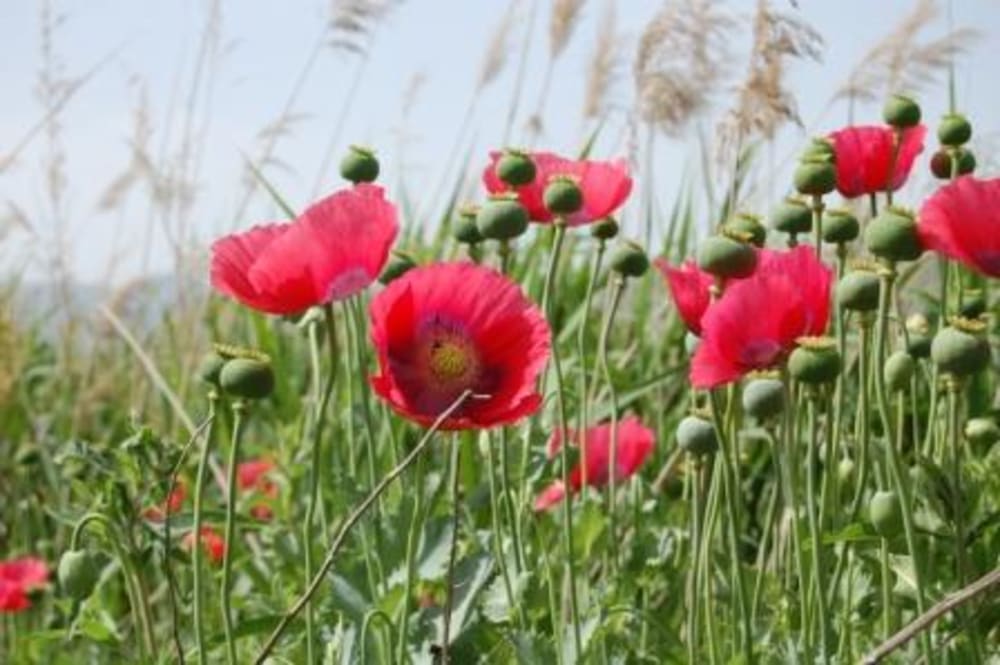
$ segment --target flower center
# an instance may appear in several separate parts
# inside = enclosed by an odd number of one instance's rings
[[[432,343],[430,353],[430,368],[433,374],[438,378],[445,381],[450,381],[466,375],[473,363],[473,359],[467,346],[455,340],[438,340]]]

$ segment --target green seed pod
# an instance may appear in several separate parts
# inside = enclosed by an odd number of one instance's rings
[[[917,227],[911,212],[895,207],[890,207],[883,211],[868,224],[864,234],[865,245],[873,255],[894,262],[915,260],[922,254],[923,248],[917,234]]]
[[[957,175],[964,175],[973,173],[977,165],[976,158],[971,151],[963,147],[943,148],[935,152],[930,161],[931,172],[938,179],[946,180],[952,178],[952,154],[957,155],[958,162]]]
[[[837,283],[836,292],[837,302],[845,309],[858,312],[873,311],[878,308],[880,288],[880,282],[878,276],[869,270],[858,269],[848,273]]]
[[[626,277],[636,278],[642,276],[649,269],[649,259],[641,246],[631,241],[625,241],[612,253],[609,263],[611,269]]]
[[[399,251],[393,250],[387,263],[379,277],[380,284],[387,285],[407,272],[416,266],[415,260],[408,254]]]
[[[831,244],[837,244],[850,242],[856,239],[860,232],[860,225],[856,217],[847,209],[827,209],[823,215],[823,221],[822,236],[824,241]]]
[[[932,339],[930,324],[926,316],[920,313],[916,313],[909,316],[905,323],[908,335],[908,342],[907,351],[915,358],[929,358]]]
[[[884,538],[890,539],[900,534],[903,526],[902,513],[902,506],[898,495],[893,491],[877,491],[870,501],[868,508],[869,519],[876,532]]]
[[[738,213],[726,223],[725,228],[740,234],[748,236],[750,244],[759,247],[763,247],[766,241],[767,230],[760,220],[759,216],[754,215],[747,213]]]
[[[896,351],[887,358],[883,370],[883,376],[886,387],[890,392],[897,392],[904,391],[909,388],[910,380],[914,373],[916,364],[912,356],[907,351]]]
[[[233,358],[224,365],[220,374],[220,384],[227,393],[236,397],[248,399],[261,399],[270,395],[273,390],[275,381],[274,373],[269,361],[251,358]]]
[[[583,206],[583,193],[575,179],[565,176],[555,176],[550,180],[543,193],[543,199],[546,209],[554,215],[568,215],[577,212]]]
[[[788,359],[788,369],[791,376],[801,383],[816,385],[833,382],[839,374],[841,367],[841,359],[833,340],[826,338],[804,338],[799,341],[799,345],[790,355]]]
[[[214,351],[206,353],[202,358],[197,369],[197,374],[200,380],[213,386],[219,387],[219,374],[227,359]]]
[[[838,462],[837,471],[837,475],[839,482],[843,485],[853,483],[855,470],[856,466],[854,461],[849,457],[844,457]]]
[[[977,319],[985,313],[987,304],[984,293],[981,289],[968,289],[962,292],[962,303],[960,311],[962,317],[968,319]]]
[[[606,241],[615,238],[619,232],[619,226],[615,219],[608,217],[598,221],[591,225],[590,229],[591,235],[595,238]]]
[[[379,175],[380,167],[379,163],[371,149],[359,146],[351,146],[340,164],[340,174],[347,180],[355,184],[374,181]]]
[[[968,120],[961,114],[950,113],[943,116],[937,130],[938,139],[942,145],[949,146],[961,146],[969,141],[972,135],[972,127]]]
[[[896,128],[902,129],[916,126],[920,123],[921,117],[921,110],[919,105],[910,97],[898,94],[892,94],[888,99],[883,108],[883,118],[886,123]]]
[[[829,138],[825,137],[814,137],[807,145],[800,156],[800,162],[815,161],[825,161],[834,164],[836,161],[836,155],[833,144]]]
[[[496,175],[503,182],[513,187],[517,187],[528,184],[534,181],[537,171],[535,164],[527,152],[507,148],[496,164]]]
[[[757,259],[757,254],[754,248],[746,242],[733,238],[728,235],[717,235],[707,238],[701,245],[698,255],[698,264],[701,269],[715,276],[726,278],[741,278],[749,276],[756,269]]]
[[[742,403],[744,411],[760,421],[771,419],[781,414],[785,408],[785,394],[783,382],[775,378],[762,377],[752,379],[744,386],[742,394]]]
[[[994,420],[990,418],[980,417],[969,419],[966,423],[964,429],[965,438],[974,445],[987,448],[1000,440],[1000,428]]]
[[[493,196],[479,209],[476,219],[476,224],[479,233],[483,238],[495,240],[509,240],[520,236],[528,228],[529,220],[527,212],[514,196]]]
[[[809,233],[812,229],[812,210],[806,201],[796,197],[790,197],[781,203],[772,213],[770,220],[771,226],[777,230],[790,234],[800,234]]]
[[[831,161],[815,159],[800,162],[796,168],[793,176],[796,189],[800,194],[821,196],[832,192],[836,186],[836,168]]]
[[[62,555],[58,564],[57,577],[61,587],[73,600],[84,601],[93,591],[99,578],[100,572],[94,558],[85,550],[68,550]]]
[[[468,205],[460,209],[458,217],[453,222],[452,234],[456,241],[464,244],[473,245],[480,243],[484,240],[477,226],[477,218],[480,208],[476,205]]]
[[[718,443],[714,426],[710,421],[699,416],[689,415],[680,422],[676,432],[676,436],[679,447],[690,454],[700,456],[714,453],[718,448]]]
[[[958,377],[970,375],[988,366],[991,356],[989,344],[984,334],[985,326],[979,322],[962,319],[956,319],[947,327],[942,328],[933,338],[930,351],[931,358],[940,371]]]

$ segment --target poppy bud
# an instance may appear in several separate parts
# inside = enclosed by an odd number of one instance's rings
[[[796,197],[789,197],[772,212],[770,223],[773,228],[788,234],[800,234],[809,233],[812,228],[812,210],[806,201]]]
[[[640,277],[649,269],[649,261],[647,256],[643,249],[636,243],[629,241],[624,241],[615,251],[610,258],[609,264],[611,269],[626,277],[630,277],[635,278]]]
[[[215,351],[212,351],[205,354],[200,361],[197,371],[198,377],[204,382],[217,387],[219,386],[219,375],[223,366],[227,359]]]
[[[864,234],[865,245],[873,255],[893,262],[916,260],[924,250],[917,235],[917,228],[912,213],[903,209],[891,206],[884,210],[868,224]]]
[[[1000,440],[1000,428],[994,420],[990,418],[980,417],[969,419],[966,423],[964,429],[964,434],[966,439],[975,445],[986,447],[990,446]]]
[[[849,457],[844,457],[838,462],[837,471],[837,475],[838,479],[841,484],[847,484],[853,481],[854,474],[856,466],[854,461]]]
[[[57,570],[57,577],[60,585],[71,598],[78,601],[82,601],[89,597],[97,583],[100,572],[92,556],[85,550],[68,550],[61,556]]]
[[[835,380],[841,370],[841,358],[835,346],[836,342],[829,338],[811,337],[797,339],[798,346],[790,355],[788,359],[788,369],[791,376],[799,382],[815,385],[829,383]]]
[[[484,240],[478,229],[477,224],[477,216],[480,209],[477,205],[471,204],[462,207],[459,211],[458,217],[454,220],[453,225],[452,234],[456,241],[464,244],[475,245]]]
[[[743,389],[742,396],[742,403],[744,411],[759,420],[766,420],[774,417],[782,413],[785,407],[785,394],[783,382],[773,377],[760,377],[750,380]]]
[[[817,196],[825,195],[833,191],[836,186],[836,168],[832,162],[813,158],[808,160],[801,161],[796,168],[793,175],[796,190],[802,194]]]
[[[965,290],[962,294],[962,304],[960,309],[960,313],[963,318],[972,319],[977,319],[986,311],[986,302],[984,294],[981,289]]]
[[[932,337],[930,327],[930,323],[925,315],[920,313],[916,313],[909,316],[906,320],[905,325],[908,335],[908,345],[907,350],[914,358],[926,358],[929,356]]]
[[[496,166],[496,174],[499,179],[508,185],[516,187],[528,184],[534,181],[537,170],[535,164],[528,153],[520,150],[512,149],[505,149]]]
[[[379,277],[379,282],[386,285],[404,274],[416,266],[416,263],[410,255],[396,250],[393,250],[385,267]]]
[[[483,238],[495,240],[508,240],[518,237],[527,229],[529,221],[527,212],[514,195],[498,195],[490,198],[485,204],[481,206],[476,217],[476,224],[479,233]]]
[[[968,142],[972,135],[972,127],[968,120],[961,114],[950,113],[943,116],[937,130],[938,139],[942,145],[951,146],[960,146]]]
[[[896,351],[887,358],[883,370],[883,376],[886,387],[890,392],[899,392],[905,390],[909,387],[910,380],[915,370],[915,362],[912,356],[906,351]]]
[[[733,234],[722,234],[709,237],[701,245],[698,255],[698,264],[701,269],[717,277],[730,278],[741,278],[749,276],[756,269],[757,259],[757,254],[755,249],[745,241],[732,237]]]
[[[890,539],[898,535],[902,530],[902,507],[898,495],[893,491],[877,491],[871,499],[868,508],[869,519],[876,532],[884,538]]]
[[[848,209],[829,209],[824,212],[823,218],[822,235],[824,242],[835,244],[850,242],[856,239],[860,232],[860,226],[858,220]]]
[[[949,326],[943,328],[934,336],[930,351],[931,358],[941,372],[960,377],[975,373],[988,365],[991,358],[991,351],[987,340],[984,335],[985,325],[978,321],[963,319],[954,319]]]
[[[930,161],[930,166],[932,173],[936,178],[946,180],[952,178],[952,157],[957,157],[958,162],[957,175],[964,175],[973,173],[977,165],[976,158],[971,151],[963,147],[955,147],[951,148],[942,148],[935,152]]]
[[[549,182],[543,191],[543,201],[546,209],[554,215],[567,215],[577,212],[583,206],[583,193],[575,179],[568,176],[555,176]]]
[[[880,289],[880,282],[878,276],[870,270],[864,269],[856,269],[846,274],[838,283],[836,289],[836,295],[837,301],[844,309],[861,312],[868,311],[873,311],[878,308]]]
[[[887,124],[899,129],[913,127],[919,124],[921,119],[921,110],[919,105],[911,98],[907,96],[898,94],[892,94],[886,102],[883,108],[883,119]]]
[[[614,238],[619,234],[619,226],[615,219],[608,217],[595,222],[590,229],[591,235],[595,238],[606,241]]]
[[[274,373],[269,361],[255,358],[239,357],[227,361],[220,372],[220,384],[225,391],[233,396],[248,399],[260,399],[269,396],[273,390],[275,381]]]
[[[767,231],[765,227],[761,222],[759,216],[748,213],[736,213],[725,225],[725,229],[747,237],[749,243],[757,247],[763,247],[765,243]]]
[[[379,163],[371,149],[359,146],[351,146],[340,164],[340,175],[354,184],[373,181],[378,177],[380,169]]]
[[[833,164],[836,162],[836,153],[832,141],[826,137],[817,137],[812,139],[803,151],[800,157],[800,162],[813,161],[824,161]]]
[[[714,426],[708,419],[695,415],[690,415],[682,419],[677,428],[676,436],[679,447],[690,454],[700,456],[714,453],[718,448],[718,443]]]

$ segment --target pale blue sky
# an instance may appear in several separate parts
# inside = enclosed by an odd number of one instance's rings
[[[210,3],[206,0],[137,1],[133,0],[54,1],[53,7],[66,18],[55,31],[53,48],[68,77],[77,77],[110,55],[110,60],[74,97],[60,117],[67,178],[65,214],[73,271],[86,281],[103,278],[112,255],[122,255],[111,277],[119,283],[141,271],[146,230],[154,224],[148,267],[160,271],[172,265],[165,234],[138,190],[114,214],[98,211],[99,196],[129,162],[128,142],[140,89],[148,95],[153,150],[175,153]],[[505,0],[404,0],[377,30],[352,111],[335,152],[356,141],[376,146],[385,163],[386,184],[397,194],[400,180],[418,203],[433,193],[473,90],[485,50],[509,3]],[[276,215],[273,205],[261,194],[236,218],[243,192],[241,151],[256,155],[258,132],[279,114],[322,33],[329,3],[321,0],[223,0],[219,60],[204,72],[197,114],[200,188],[187,222],[194,238],[205,244],[216,234]],[[827,39],[823,64],[792,64],[791,80],[810,133],[826,132],[844,123],[845,110],[838,106],[823,113],[831,88],[841,83],[862,54],[912,6],[911,0],[799,0],[799,13]],[[267,174],[294,206],[309,202],[337,114],[358,67],[359,59],[324,48],[304,83],[294,111],[302,116],[278,145],[277,155],[288,168],[265,167]],[[4,91],[0,121],[0,159],[9,154],[43,114],[34,92],[41,63],[40,0],[1,0],[0,7],[0,77]],[[978,134],[996,148],[1000,121],[1000,3],[996,0],[954,0],[955,23],[973,25],[984,32],[971,53],[957,64],[959,107],[973,119]],[[0,238],[0,259],[8,269],[44,274],[38,250],[55,232],[45,193],[45,135],[38,135],[0,178],[0,207],[14,202],[24,213],[42,241],[16,230]],[[583,18],[556,67],[542,146],[572,153],[583,133],[580,110],[588,60],[607,2],[587,0]],[[624,39],[614,104],[623,111],[613,115],[598,145],[598,154],[610,156],[626,152],[625,114],[634,99],[630,67],[637,35],[661,2],[657,0],[617,0],[618,25]],[[490,147],[500,145],[515,78],[517,48],[501,75],[479,98],[473,123],[479,163]],[[539,0],[521,114],[515,125],[515,144],[537,99],[548,51],[547,27],[550,0]],[[662,205],[669,206],[695,150],[693,140],[660,140],[654,189]],[[403,94],[417,74],[424,82],[405,120],[408,137],[403,164],[397,149]],[[925,115],[933,123],[946,105],[943,82],[923,93]],[[521,0],[513,33],[515,46],[523,39],[533,0]],[[790,128],[783,133],[774,152],[780,161],[805,134]],[[755,8],[753,0],[729,0],[730,9],[747,14]],[[878,108],[859,107],[858,121],[878,121]],[[626,213],[626,228],[637,236],[641,225],[634,210]],[[339,184],[333,169],[320,182],[321,192]],[[925,36],[940,35],[947,29],[943,14]],[[786,0],[772,0],[777,8],[794,11]]]

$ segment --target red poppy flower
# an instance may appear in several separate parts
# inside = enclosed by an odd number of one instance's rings
[[[679,267],[671,266],[664,258],[657,258],[654,263],[668,285],[675,305],[688,330],[697,335],[701,335],[701,319],[711,300],[710,289],[714,282],[713,276],[701,270],[694,261],[689,260]]]
[[[442,263],[413,269],[391,283],[373,299],[370,308],[372,341],[378,353],[379,373],[371,379],[373,390],[401,415],[427,427],[467,389],[475,394],[443,423],[443,429],[477,429],[512,423],[535,412],[543,401],[536,389],[536,380],[547,362],[550,345],[549,327],[537,306],[527,299],[516,283],[492,269],[469,263]]]
[[[205,552],[213,563],[221,563],[226,551],[226,543],[221,534],[212,527],[205,526],[201,528],[199,540]],[[185,536],[182,542],[184,548],[189,550],[193,547],[195,540],[194,532],[190,531]]]
[[[255,503],[250,508],[251,515],[260,520],[270,520],[273,516],[273,512],[267,502],[278,497],[278,486],[267,476],[275,467],[274,463],[267,459],[261,458],[240,463],[237,468],[238,484],[241,490],[255,492],[266,499]]]
[[[812,247],[800,246],[788,251],[760,250],[757,270],[749,277],[729,284],[720,299],[710,306],[701,320],[702,330],[701,342],[692,360],[690,379],[696,388],[711,388],[736,380],[751,370],[768,369],[780,364],[794,347],[797,337],[822,335],[828,326],[832,272],[817,259]]]
[[[601,487],[609,482],[609,467],[612,434],[611,423],[606,423],[586,429],[584,440],[586,451],[586,469],[579,463],[570,472],[570,485],[574,494],[584,486]],[[632,476],[646,460],[654,447],[654,433],[633,416],[623,419],[617,426],[616,445],[616,481],[624,480]],[[535,510],[545,510],[565,499],[566,489],[562,481],[556,481],[541,492],[535,503]],[[555,456],[562,447],[562,438],[557,430],[549,440],[548,453],[550,458]],[[569,434],[572,443],[579,443],[579,433],[570,429]]]
[[[28,592],[45,584],[49,576],[49,571],[45,562],[35,557],[24,557],[8,561],[0,561],[0,612],[18,612],[29,608],[31,604],[28,596]]]
[[[632,183],[626,162],[622,159],[610,161],[570,160],[548,152],[537,152],[530,155],[536,166],[536,175],[533,182],[515,189],[520,202],[527,210],[530,218],[537,222],[551,222],[554,216],[544,206],[543,193],[551,178],[558,176],[569,176],[577,180],[583,195],[583,205],[579,211],[567,217],[566,222],[572,226],[582,225],[607,217],[623,205],[631,191]],[[503,153],[494,151],[490,153],[491,160],[483,175],[484,186],[492,194],[513,191],[511,187],[498,178],[494,169]]]
[[[360,184],[333,194],[311,206],[293,222],[257,226],[248,231],[223,237],[212,245],[211,282],[216,290],[254,309],[273,314],[295,314],[313,306],[344,299],[361,291],[374,281],[381,272],[398,230],[396,208],[385,199],[382,188],[372,185]]]
[[[897,151],[895,144],[895,130],[888,126],[851,126],[830,134],[836,157],[837,189],[844,197],[849,198],[885,191],[890,180],[890,171],[893,191],[898,190],[905,182],[917,157],[923,150],[923,142],[927,131],[925,126],[920,125],[903,130],[902,139]]]
[[[180,511],[186,496],[186,486],[182,480],[178,479],[173,489],[167,498],[159,505],[150,506],[143,511],[143,515],[147,520],[154,521],[162,521],[167,513],[173,515]]]
[[[1000,179],[979,180],[971,176],[962,176],[942,187],[925,202],[918,216],[918,234],[924,246],[962,263],[973,270],[995,278],[1000,278]]]

